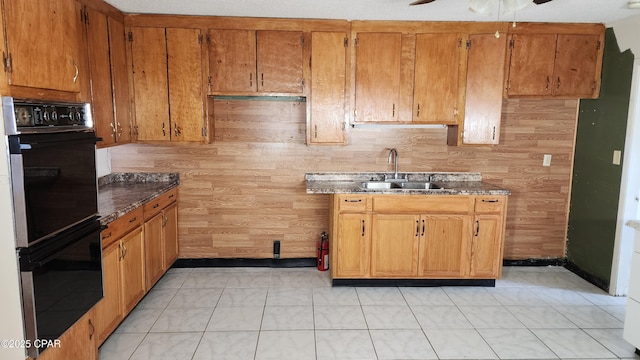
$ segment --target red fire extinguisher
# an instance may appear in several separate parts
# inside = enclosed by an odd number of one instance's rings
[[[318,244],[317,263],[317,268],[321,271],[325,271],[329,269],[329,245],[328,236],[326,232],[322,232],[321,239]]]

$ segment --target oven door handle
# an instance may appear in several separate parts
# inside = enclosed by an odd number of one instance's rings
[[[46,264],[58,256],[58,254],[69,246],[88,237],[95,233],[95,237],[98,241],[98,247],[100,244],[100,231],[104,228],[97,218],[89,221],[70,232],[57,235],[38,244],[25,248],[20,248],[18,252],[20,264],[20,270],[24,272],[33,270]]]

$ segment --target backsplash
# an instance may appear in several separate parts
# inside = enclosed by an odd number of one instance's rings
[[[446,129],[422,129],[350,128],[348,146],[307,146],[299,142],[268,142],[262,137],[252,140],[252,134],[259,134],[260,128],[252,128],[252,124],[264,124],[267,119],[278,126],[290,126],[294,134],[305,121],[304,117],[292,122],[289,117],[280,124],[279,116],[290,116],[291,111],[280,111],[271,103],[268,111],[258,112],[253,109],[251,116],[260,117],[262,121],[236,122],[242,133],[229,142],[222,137],[212,144],[131,144],[110,148],[113,172],[180,172],[179,226],[180,258],[272,258],[273,240],[280,240],[282,258],[314,257],[320,232],[328,230],[328,195],[306,194],[304,174],[311,172],[386,172],[394,170],[386,161],[390,147],[399,150],[399,172],[477,172],[482,174],[483,181],[510,190],[505,243],[505,259],[550,258],[564,257],[569,193],[578,100],[546,100],[504,99],[500,144],[492,147],[451,147],[446,145]],[[553,161],[550,167],[542,167],[543,154],[552,154]],[[234,119],[225,118],[225,126],[232,124]]]

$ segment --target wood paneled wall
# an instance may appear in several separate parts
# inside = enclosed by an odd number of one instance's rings
[[[349,146],[307,146],[303,143],[304,135],[304,106],[294,103],[253,101],[242,105],[232,101],[216,103],[216,142],[208,145],[196,144],[131,144],[111,148],[112,171],[167,171],[180,173],[179,226],[180,258],[271,258],[273,240],[281,240],[281,254],[283,258],[314,257],[320,233],[328,228],[328,195],[305,194],[304,176],[305,172],[342,171],[392,171],[387,162],[388,149],[394,147],[399,150],[399,171],[474,171],[482,173],[485,181],[511,190],[508,209],[505,248],[505,259],[550,258],[564,257],[578,100],[540,100],[504,99],[500,145],[492,147],[451,147],[446,145],[446,129],[349,129]],[[552,154],[551,167],[542,167],[543,154]]]

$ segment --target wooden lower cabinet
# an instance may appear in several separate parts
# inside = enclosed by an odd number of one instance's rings
[[[339,214],[337,230],[337,236],[341,239],[336,244],[335,255],[330,261],[330,266],[335,276],[344,277],[363,277],[368,275],[369,271],[370,244],[371,222],[371,216],[366,214],[352,213]]]
[[[177,227],[177,189],[172,189],[163,195],[152,201],[144,205],[145,219],[144,230],[145,256],[146,290],[150,290],[177,258],[178,252]]]
[[[95,330],[98,346],[104,342],[107,338],[140,301],[177,258],[178,254],[177,205],[177,187],[146,204],[128,213],[109,224],[102,234],[103,249],[102,253],[104,298],[92,309],[95,313]],[[85,359],[85,357],[70,357],[61,359]]]
[[[113,236],[113,230],[108,228],[103,232],[103,252],[102,256],[103,266],[103,299],[95,306],[96,316],[96,331],[98,339],[98,345],[102,343],[115,329],[129,312],[135,307],[145,294],[144,247],[142,228],[141,224],[142,218],[142,212],[138,211],[135,217],[130,214],[116,221],[113,227],[116,231],[121,222],[126,223],[123,228],[124,235],[117,236],[112,242],[109,238]],[[133,224],[134,228],[127,227],[128,224]]]
[[[486,279],[495,279],[501,276],[502,254],[506,205],[506,195],[495,196],[439,195],[383,195],[359,195],[360,203],[354,203],[354,195],[333,195],[331,214],[332,243],[331,248],[332,278],[390,278],[463,279],[467,278]]]
[[[420,244],[420,255],[418,269],[418,276],[422,277],[445,278],[451,278],[464,277],[467,269],[468,260],[466,248],[468,247],[470,235],[470,215],[462,214],[448,215],[422,215],[420,222],[421,231]]]
[[[371,277],[414,277],[417,275],[418,253],[418,247],[419,235],[416,229],[419,222],[420,216],[408,214],[373,214],[371,242],[372,246],[371,259]]]
[[[96,340],[95,313],[94,308],[89,311],[64,333],[59,337],[59,347],[50,347],[43,351],[37,359],[40,360],[69,360],[73,359],[94,360],[98,360],[98,353]]]

